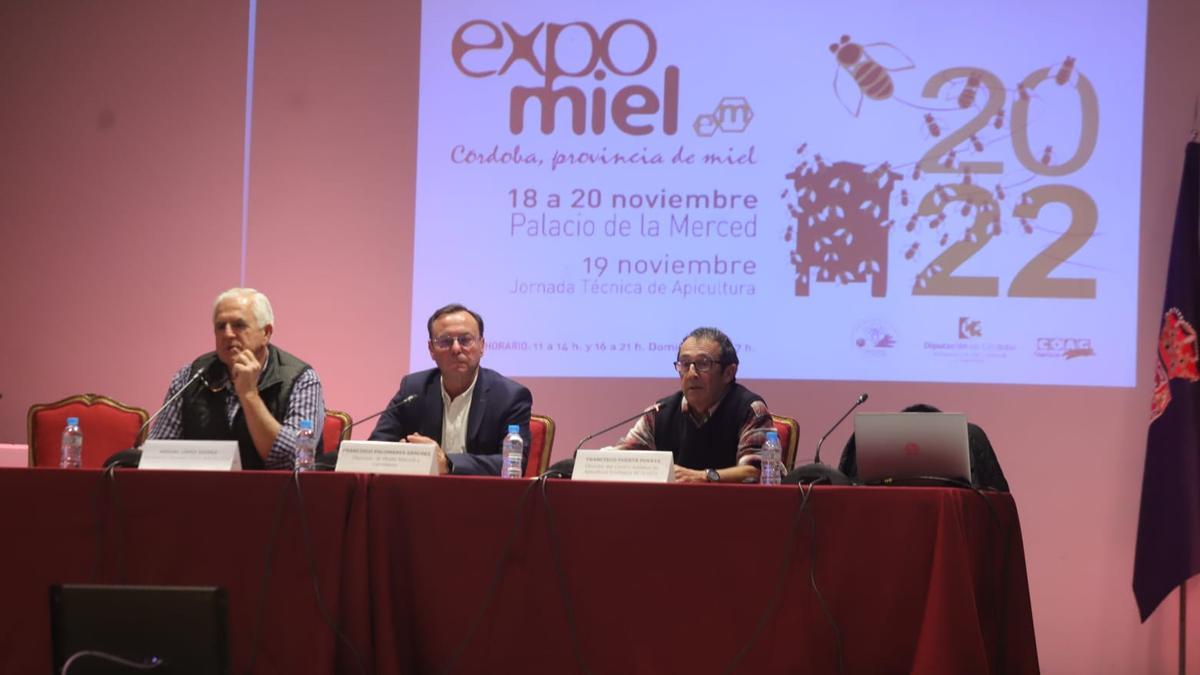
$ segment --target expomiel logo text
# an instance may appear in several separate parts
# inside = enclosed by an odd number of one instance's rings
[[[540,131],[547,135],[554,133],[560,103],[565,100],[573,134],[603,134],[610,123],[625,134],[639,136],[653,133],[657,127],[668,136],[677,132],[680,71],[674,64],[664,68],[659,92],[645,84],[613,82],[609,78],[634,78],[650,71],[657,59],[658,41],[650,26],[636,19],[622,19],[601,30],[587,22],[540,23],[523,33],[505,21],[498,26],[491,21],[476,19],[462,24],[452,37],[451,52],[458,71],[471,78],[505,77],[513,66],[523,62],[542,79],[536,86],[517,84],[511,88],[509,107],[509,130],[515,135],[524,131],[527,112],[540,116]],[[593,81],[589,89],[584,77]]]

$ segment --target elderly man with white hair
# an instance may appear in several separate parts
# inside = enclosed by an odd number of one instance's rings
[[[270,343],[274,328],[273,312],[267,296],[251,288],[234,288],[217,295],[213,309],[214,351],[202,355],[176,373],[167,392],[168,399],[189,383],[197,373],[202,373],[198,383],[190,385],[157,419],[149,436],[154,439],[236,440],[239,444],[242,467],[246,469],[292,469],[301,419],[312,420],[316,437],[320,438],[325,415],[321,382],[310,365]]]

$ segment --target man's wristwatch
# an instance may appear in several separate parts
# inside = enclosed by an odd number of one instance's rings
[[[720,482],[720,476],[717,470],[711,468],[706,471],[706,480],[709,482]]]

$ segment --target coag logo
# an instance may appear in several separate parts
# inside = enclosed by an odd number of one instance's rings
[[[1035,356],[1044,357],[1055,357],[1069,359],[1094,356],[1095,352],[1090,338],[1052,337],[1041,337],[1036,339]]]
[[[524,62],[543,79],[539,86],[514,85],[510,95],[510,130],[514,135],[524,132],[526,112],[540,113],[540,131],[548,135],[554,132],[560,102],[566,101],[574,134],[583,135],[590,125],[591,133],[602,135],[610,122],[622,132],[633,136],[652,134],[658,121],[664,134],[675,135],[678,125],[679,67],[671,65],[664,68],[661,92],[635,82],[611,92],[604,84],[608,77],[636,77],[650,70],[657,58],[657,37],[648,25],[636,19],[621,19],[601,31],[588,22],[540,23],[524,34],[505,21],[500,26],[480,18],[461,25],[452,39],[451,50],[455,65],[461,73],[471,78],[504,77],[515,63]],[[559,79],[574,81],[589,77],[597,84],[586,92],[581,81],[571,85]],[[537,44],[544,31],[540,54]]]

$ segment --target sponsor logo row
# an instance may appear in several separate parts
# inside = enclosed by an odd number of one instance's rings
[[[925,338],[922,343],[923,350],[967,356],[982,351],[998,354],[1015,353],[1028,350],[1036,357],[1069,360],[1095,356],[1095,349],[1092,338],[1076,336],[1051,336],[1034,338],[1032,344],[1022,345],[988,340],[986,321],[976,316],[959,316],[956,325],[949,323],[939,332],[942,337]],[[872,353],[886,353],[902,345],[903,339],[889,322],[869,320],[859,324],[854,328],[851,338],[855,348]]]

